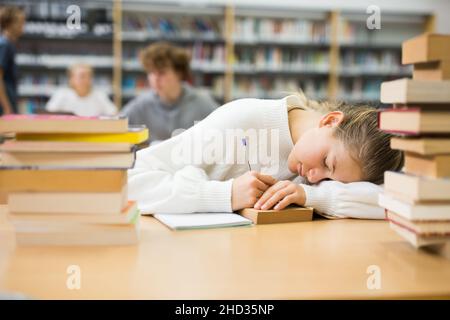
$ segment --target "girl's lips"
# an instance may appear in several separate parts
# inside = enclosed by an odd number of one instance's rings
[[[302,170],[303,169],[301,163],[298,163],[297,165],[297,169],[298,175],[303,177]]]

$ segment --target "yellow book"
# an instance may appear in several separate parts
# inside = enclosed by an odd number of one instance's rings
[[[149,132],[147,128],[143,126],[130,126],[127,133],[114,133],[92,134],[77,133],[57,134],[27,134],[25,133],[16,135],[16,140],[23,141],[53,141],[76,142],[85,142],[108,143],[124,143],[139,144],[148,140],[149,136]]]

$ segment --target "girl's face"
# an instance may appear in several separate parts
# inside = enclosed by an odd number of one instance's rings
[[[288,158],[288,167],[291,172],[297,173],[311,183],[317,183],[325,179],[340,181],[345,183],[350,182],[360,181],[362,176],[360,167],[356,161],[350,156],[350,152],[346,148],[343,143],[333,136],[334,129],[339,125],[343,118],[343,114],[337,111],[331,112],[321,118],[319,125],[304,132],[297,141]]]

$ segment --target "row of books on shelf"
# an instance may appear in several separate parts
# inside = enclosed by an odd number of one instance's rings
[[[413,21],[403,26],[385,24],[380,31],[381,32],[375,33],[366,26],[366,19],[362,19],[357,21],[353,21],[341,18],[338,25],[338,41],[340,45],[347,46],[355,45],[359,46],[362,45],[380,47],[390,47],[397,48],[399,42],[406,38],[413,36],[418,33],[422,32],[423,28],[423,23],[418,23]]]
[[[98,67],[103,68],[113,67],[113,57],[108,55],[104,56],[92,54],[81,55],[67,54],[35,54],[21,53],[16,55],[16,61],[19,66],[39,66],[51,68],[61,67],[62,68],[66,68],[75,63],[85,63],[90,65],[94,67],[94,68]]]
[[[135,244],[139,237],[139,220],[140,214],[134,201],[128,201],[127,182],[127,170],[134,166],[136,146],[146,142],[149,134],[147,128],[128,126],[128,118],[116,117],[105,117],[101,118],[54,115],[8,115],[0,118],[0,134],[14,134],[14,138],[6,140],[0,147],[0,191],[8,193],[8,217],[14,226],[18,245],[126,245]]]
[[[351,50],[341,53],[340,59],[341,69],[345,70],[348,72],[352,72],[352,70],[358,70],[370,72],[375,71],[380,73],[383,71],[388,72],[394,72],[398,73],[403,72],[407,74],[411,72],[411,67],[401,65],[401,60],[399,52],[389,50],[377,51],[367,51],[363,52]]]
[[[348,21],[344,19],[339,19],[338,32],[338,38],[340,43],[350,43],[348,44],[357,43],[363,43],[367,42],[368,36],[368,31],[365,25],[365,21],[357,23],[356,22]]]
[[[293,92],[297,92],[301,88],[305,93],[309,97],[318,99],[322,99],[326,97],[327,84],[326,81],[315,81],[311,79],[293,79],[277,78],[273,79],[272,77],[263,76],[258,78],[254,78],[244,77],[236,79],[233,84],[231,95],[233,99],[247,97],[270,98],[281,98]],[[224,94],[224,77],[214,77],[210,92],[216,97],[222,97]]]
[[[253,17],[238,17],[235,21],[234,39],[238,42],[243,41],[241,42],[273,41],[299,43],[328,43],[330,38],[330,29],[328,24],[324,21],[317,21],[298,19],[277,19]]]
[[[18,90],[19,97],[36,96],[51,97],[59,88],[68,86],[52,85],[19,85]],[[108,95],[112,95],[113,91],[111,86],[94,85],[94,88],[103,92]]]
[[[359,78],[355,78],[350,81],[340,81],[339,84],[338,94],[339,100],[352,102],[353,101],[375,101],[379,100],[379,92],[382,81],[377,79],[372,81],[372,79],[368,80]]]
[[[34,21],[33,21],[27,21],[24,27],[24,33],[26,37],[27,35],[34,36],[40,36],[52,38],[71,38],[83,35],[92,35],[97,37],[106,36],[111,36],[113,31],[112,29],[112,25],[108,23],[97,23],[90,29],[87,23],[84,22],[80,23],[80,28],[68,28],[65,22]]]
[[[294,49],[285,49],[274,47],[268,47],[266,48],[241,48],[236,50],[234,56],[234,62],[242,67],[247,66],[251,68],[262,69],[284,69],[291,70],[295,69],[300,70],[303,68],[316,71],[328,71],[329,56],[327,51],[309,51]]]
[[[97,56],[101,57],[108,56],[112,56],[112,43],[109,41],[91,41],[82,45],[81,46],[79,41],[63,41],[48,39],[41,37],[36,37],[38,41],[22,39],[24,41],[19,41],[17,45],[17,56],[24,55],[28,57],[36,57],[36,59],[43,55],[52,57],[53,56],[58,57],[69,56],[67,57],[88,56]]]
[[[34,114],[38,112],[38,110],[44,110],[46,104],[48,100],[48,97],[36,96],[23,96],[18,99],[18,110],[19,114]]]
[[[129,96],[131,96],[136,95],[139,91],[144,90],[149,87],[148,86],[148,82],[147,77],[143,76],[124,76],[122,80],[122,94]]]
[[[147,39],[165,37],[169,38],[173,37],[191,39],[191,38],[218,39],[222,37],[223,23],[223,19],[215,17],[203,17],[183,16],[185,15],[167,17],[159,16],[135,15],[128,14],[123,17],[122,32],[122,36],[124,40],[130,40],[139,39],[143,40]]]
[[[392,229],[415,247],[427,249],[450,259],[450,99],[450,69],[446,66],[450,60],[450,35],[440,35],[427,33],[404,42],[402,48],[402,63],[413,65],[413,79],[406,78],[385,82],[381,85],[380,99],[384,103],[393,104],[393,108],[381,111],[379,117],[379,128],[395,135],[391,140],[391,148],[404,152],[404,167],[402,172],[385,172],[384,193],[379,196],[379,205],[386,209],[386,217]]]
[[[49,73],[45,74],[41,73],[32,73],[22,72],[19,83],[19,92],[21,87],[27,87],[25,88],[34,87],[50,87],[67,86],[68,78],[66,74],[57,73],[55,74]],[[93,87],[103,87],[101,88],[111,87],[111,77],[107,75],[102,74],[94,75],[93,82]]]

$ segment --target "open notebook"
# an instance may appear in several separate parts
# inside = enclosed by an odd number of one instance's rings
[[[154,217],[170,228],[176,230],[202,229],[230,227],[251,225],[252,221],[241,216],[242,215],[231,213],[189,213],[173,214],[167,213],[169,214],[154,214]]]

